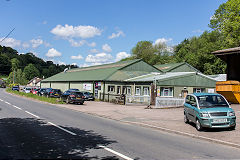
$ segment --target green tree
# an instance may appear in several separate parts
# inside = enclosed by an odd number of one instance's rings
[[[165,43],[155,44],[154,44],[150,41],[139,41],[136,45],[132,50],[132,56],[124,59],[123,60],[142,59],[146,62],[153,65],[158,64],[168,63],[174,61],[173,57],[172,59],[172,54],[174,54],[170,51],[170,47],[168,47]]]
[[[25,75],[27,80],[30,80],[35,77],[39,77],[40,76],[40,72],[39,71],[34,65],[30,63],[30,64],[27,65],[24,69],[24,71],[23,71]]]
[[[10,60],[8,56],[4,54],[0,54],[0,74],[4,75],[8,75],[10,73],[11,69],[11,64]]]
[[[20,63],[18,59],[17,58],[13,58],[12,60],[11,58],[11,62],[13,74],[13,83],[15,83],[15,77],[16,71],[19,67],[19,63]]]
[[[227,48],[232,47],[236,47],[240,45],[240,0],[229,0],[225,3],[221,4],[217,10],[215,12],[210,21],[210,22],[209,26],[214,30],[216,30],[222,33],[226,37],[227,47]]]
[[[186,62],[188,63],[199,70],[203,73],[208,74],[216,74],[225,73],[226,65],[224,62],[212,54],[211,52],[222,49],[224,46],[224,37],[220,32],[216,31],[209,32],[205,31],[201,36],[197,37],[193,37],[185,40],[175,47],[175,54],[174,56],[177,62]]]
[[[22,85],[26,85],[28,81],[27,80],[25,74],[26,73],[23,73],[21,69],[17,69],[16,74],[16,80],[15,81],[17,82],[14,82]]]

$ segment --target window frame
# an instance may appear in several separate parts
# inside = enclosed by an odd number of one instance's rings
[[[174,92],[174,88],[172,87],[160,87],[160,97],[173,97],[174,95],[173,90]],[[165,95],[165,91],[168,91],[168,95]],[[169,94],[170,92],[171,94],[172,95]]]
[[[136,86],[135,89],[135,95],[141,95],[141,87],[140,86]],[[138,92],[138,93],[137,94],[137,92]]]

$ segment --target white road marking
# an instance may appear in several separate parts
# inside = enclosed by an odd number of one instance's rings
[[[40,117],[30,112],[26,111],[25,112],[35,117],[40,119]]]
[[[6,104],[11,105],[10,103],[5,101]]]
[[[14,105],[12,105],[13,107],[18,109],[21,110],[22,110],[22,109]]]
[[[117,155],[122,158],[126,160],[135,160],[133,159],[128,157],[122,154],[111,149],[101,145],[98,146],[100,147],[116,155]]]
[[[0,101],[3,101],[1,98]]]
[[[51,122],[47,122],[50,124],[68,133],[75,136],[76,135],[78,135],[74,133],[63,128]]]

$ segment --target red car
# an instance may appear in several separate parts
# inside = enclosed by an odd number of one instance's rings
[[[37,94],[40,89],[38,88],[33,88],[30,92],[34,94]]]

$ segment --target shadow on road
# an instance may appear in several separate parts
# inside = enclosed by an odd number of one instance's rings
[[[114,156],[100,157],[96,156],[92,156],[92,157],[88,155],[88,150],[93,149],[99,149],[98,145],[103,145],[105,146],[112,143],[116,142],[109,140],[105,137],[97,134],[92,131],[88,131],[77,128],[66,127],[60,126],[77,134],[76,136],[71,135],[53,126],[47,124],[39,120],[34,119],[30,118],[5,118],[0,120],[0,159],[85,159],[93,159],[114,160],[119,158]]]

